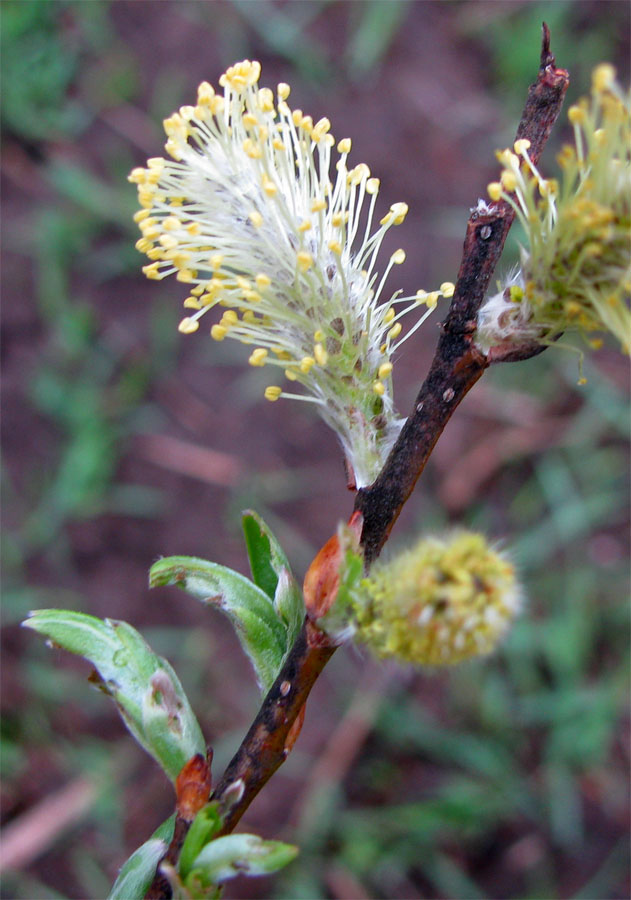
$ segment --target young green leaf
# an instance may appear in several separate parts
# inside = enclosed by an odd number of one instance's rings
[[[288,649],[292,646],[300,631],[305,615],[305,608],[301,590],[290,571],[284,568],[280,570],[274,600],[274,606],[278,614],[285,624],[287,629],[287,645]]]
[[[214,563],[192,557],[172,557],[162,559],[155,563],[150,570],[150,586],[177,585],[204,603],[215,605],[227,614],[234,626],[242,646],[252,663],[262,691],[267,692],[279,672],[287,650],[287,628],[276,613],[273,603],[265,592],[239,573]]]
[[[125,622],[107,619],[103,620],[78,612],[51,609],[34,611],[23,625],[45,635],[55,645],[86,658],[94,665],[100,677],[99,686],[114,700],[125,723],[138,742],[156,759],[171,780],[175,780],[185,763],[197,753],[205,754],[205,741],[179,679],[167,661],[154,653],[138,632]]]
[[[280,544],[269,527],[259,515],[251,510],[246,510],[241,518],[253,580],[274,602],[275,609],[288,627],[288,647],[292,645],[301,627],[305,612],[301,591],[292,574],[288,560]]]
[[[158,863],[166,851],[173,835],[175,814],[162,824],[149,839],[134,852],[123,865],[110,891],[107,900],[142,900],[155,874]]]
[[[298,852],[298,847],[277,841],[266,841],[256,835],[248,834],[231,834],[212,841],[205,846],[194,861],[190,874],[185,881],[186,885],[197,883],[203,885],[220,884],[238,875],[255,876],[269,874],[281,869],[294,859]]]
[[[189,873],[196,858],[204,846],[211,841],[221,828],[222,820],[218,811],[218,803],[214,802],[208,804],[201,809],[193,821],[187,834],[180,854],[179,867],[180,876],[185,879]]]

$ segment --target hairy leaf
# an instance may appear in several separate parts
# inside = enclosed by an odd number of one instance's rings
[[[233,623],[242,646],[252,663],[261,688],[266,693],[277,676],[287,651],[287,628],[277,614],[272,601],[266,593],[241,574],[217,564],[191,557],[171,557],[160,560],[153,565],[150,571],[150,586],[177,585],[203,602],[217,607],[225,612]]]
[[[276,610],[287,626],[287,641],[288,647],[292,645],[301,627],[305,612],[301,591],[292,574],[288,560],[280,544],[269,527],[259,515],[251,510],[246,510],[243,515],[242,522],[253,580],[273,600]]]
[[[220,884],[239,875],[255,876],[269,874],[281,869],[294,859],[298,852],[298,847],[277,841],[266,841],[256,835],[248,834],[231,834],[212,841],[205,846],[194,861],[191,872],[186,880],[187,885],[197,883],[201,885]]]
[[[202,808],[193,821],[187,835],[181,850],[179,862],[179,873],[182,878],[186,878],[190,871],[198,855],[204,846],[211,841],[214,836],[221,828],[222,820],[219,814],[217,802],[212,802]]]
[[[134,852],[123,865],[115,882],[110,891],[107,900],[142,900],[154,877],[158,863],[168,847],[173,835],[175,814],[162,824],[149,839]]]
[[[175,779],[186,762],[197,753],[205,754],[205,742],[201,731],[178,677],[167,661],[155,654],[137,631],[125,622],[107,619],[103,620],[79,612],[52,609],[33,611],[24,625],[46,636],[56,646],[89,659],[98,672],[98,686],[114,700],[125,723],[138,742],[154,757],[171,779]]]

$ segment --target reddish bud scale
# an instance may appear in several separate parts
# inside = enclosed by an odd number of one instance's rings
[[[175,785],[176,793],[176,806],[178,816],[191,823],[199,811],[208,801],[212,784],[211,773],[212,750],[209,750],[206,758],[201,754],[195,754],[184,766],[177,777]]]

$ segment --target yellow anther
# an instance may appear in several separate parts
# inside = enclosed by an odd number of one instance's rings
[[[514,144],[514,149],[515,153],[521,156],[524,155],[531,145],[531,142],[527,139],[517,139]]]
[[[402,202],[392,204],[390,211],[393,216],[393,220],[392,224],[396,226],[402,224],[407,214],[409,208],[407,204]]]
[[[210,104],[210,109],[212,114],[216,116],[220,115],[223,111],[225,107],[225,101],[224,97],[220,96],[215,96],[212,100]]]
[[[237,286],[242,290],[247,290],[251,288],[251,283],[245,278],[241,276],[237,276],[236,281]]]
[[[217,271],[221,266],[223,262],[223,254],[214,254],[209,258],[210,265],[213,271]]]
[[[500,200],[502,192],[502,186],[500,182],[492,182],[487,185],[487,191],[490,199],[496,202]]]
[[[296,381],[298,376],[297,375],[292,369],[286,369],[284,373],[287,380],[292,381]]]
[[[586,114],[584,109],[577,105],[574,105],[569,108],[568,113],[568,118],[571,124],[580,125],[584,123],[586,119]]]
[[[515,190],[517,186],[517,178],[514,172],[508,169],[504,169],[501,174],[501,183],[503,187],[506,191],[511,192]]]
[[[542,197],[555,197],[558,193],[559,186],[556,179],[547,179],[545,180],[541,180],[538,185],[540,193]]]
[[[303,116],[299,123],[301,128],[308,134],[311,134],[313,127],[313,121],[311,116]]]
[[[262,299],[262,298],[258,291],[252,290],[245,290],[243,294],[244,299],[251,303],[259,303]]]
[[[313,130],[323,135],[330,131],[331,123],[329,119],[325,117],[321,117],[315,125]]]
[[[394,319],[395,315],[395,311],[393,307],[390,307],[386,312],[384,316],[383,320],[385,324],[388,324]]]
[[[142,209],[135,213],[133,217],[133,221],[139,224],[149,217],[151,213],[149,209]]]
[[[214,89],[210,83],[206,81],[199,84],[197,95],[197,100],[198,104],[202,104],[208,102],[214,97],[215,93]]]
[[[277,186],[274,182],[265,172],[262,176],[261,181],[264,192],[270,197],[275,195],[278,190]]]
[[[267,275],[263,273],[258,273],[255,278],[255,282],[258,288],[261,290],[267,287],[271,284],[271,278]]]
[[[396,265],[400,265],[405,261],[406,255],[404,250],[400,248],[393,253],[391,257],[391,261]]]
[[[321,366],[325,366],[328,361],[328,354],[324,347],[322,343],[316,343],[314,346],[314,353],[315,361]]]
[[[515,169],[519,167],[519,158],[508,148],[496,152],[496,157],[500,163],[507,168]]]
[[[230,86],[235,92],[240,93],[248,86],[253,86],[259,79],[261,67],[259,61],[244,60],[228,68],[226,72],[219,78],[219,84],[223,87]]]
[[[382,396],[385,394],[385,385],[379,380],[373,381],[372,388],[377,395]]]
[[[152,242],[145,238],[140,238],[135,244],[135,249],[142,253],[147,253],[152,247]]]
[[[264,395],[267,400],[273,402],[279,399],[282,393],[282,388],[278,386],[267,386],[264,392]]]
[[[322,330],[318,329],[314,334],[314,341],[316,342],[320,342],[324,340],[324,334]]]
[[[378,373],[379,379],[383,379],[388,377],[391,373],[393,369],[393,366],[391,362],[386,362],[379,365]]]
[[[338,212],[333,215],[331,221],[333,227],[341,227],[348,223],[350,212],[346,211],[344,212]]]
[[[303,233],[308,231],[312,228],[312,224],[310,220],[306,219],[302,221],[298,227],[298,231]]]
[[[260,212],[256,211],[251,211],[248,217],[256,229],[260,228],[263,223],[263,217]]]
[[[145,252],[149,259],[154,260],[162,260],[164,257],[164,251],[159,247],[155,247]]]
[[[298,266],[301,272],[305,272],[309,270],[313,265],[313,258],[311,254],[306,251],[301,251],[297,253],[297,260]]]
[[[610,63],[602,63],[593,70],[592,77],[592,87],[595,92],[600,93],[610,89],[615,82],[616,74],[615,68]]]
[[[337,256],[341,256],[342,252],[342,247],[340,243],[336,241],[330,241],[328,244],[328,248],[331,252]]]
[[[192,236],[198,236],[201,231],[201,225],[197,222],[191,222],[186,228],[187,233]]]
[[[435,291],[428,294],[425,302],[428,308],[431,309],[435,308],[437,305],[439,297],[440,296],[438,291]]]
[[[299,366],[300,370],[303,374],[308,374],[312,367],[315,365],[316,361],[312,356],[306,356],[302,358]]]
[[[290,93],[291,89],[288,83],[281,82],[277,86],[277,91],[278,97],[282,100],[286,100]]]
[[[193,281],[196,276],[196,271],[185,268],[181,268],[177,273],[175,279],[183,283],[189,283]]]
[[[295,109],[291,115],[292,120],[295,126],[299,127],[302,119],[303,118],[303,114],[301,109]]]
[[[192,296],[188,296],[183,303],[184,308],[198,310],[201,308],[201,303],[196,297]]]
[[[274,138],[272,141],[272,146],[275,150],[280,151],[285,151],[286,147],[283,141],[279,138]]]
[[[127,180],[132,183],[138,184],[140,185],[145,183],[147,174],[145,168],[137,167],[132,170],[128,176]]]
[[[254,128],[258,123],[258,119],[252,112],[247,112],[242,115],[242,121],[246,128]]]
[[[248,157],[252,159],[261,159],[263,154],[261,146],[250,138],[246,138],[242,144],[242,148]]]
[[[399,336],[402,330],[401,322],[396,322],[389,331],[387,335],[388,339],[392,340]]]
[[[362,181],[367,180],[370,176],[370,169],[366,164],[360,163],[349,172],[347,180],[352,184],[356,186],[360,184]]]
[[[184,317],[180,322],[178,326],[178,331],[184,334],[189,334],[194,332],[198,330],[199,326],[199,322],[195,319]]]
[[[224,312],[222,316],[221,323],[224,327],[228,327],[236,325],[239,322],[238,315],[233,309],[229,309]]]
[[[326,209],[327,204],[325,199],[319,198],[313,201],[310,208],[313,213],[321,211]]]
[[[352,143],[350,138],[345,138],[340,140],[337,146],[337,151],[341,154],[348,154],[351,149]]]
[[[256,367],[260,367],[264,365],[268,355],[268,350],[264,348],[256,348],[251,354],[248,360],[250,365]]]
[[[178,240],[173,235],[169,234],[162,234],[159,238],[159,242],[161,246],[165,249],[170,250],[175,249],[178,245]]]
[[[159,271],[159,262],[154,262],[150,264],[142,267],[142,271],[148,279],[153,280],[160,280],[163,276]]]
[[[366,183],[366,191],[369,195],[373,195],[378,193],[380,182],[379,178],[374,177],[368,179]]]
[[[451,298],[453,296],[455,289],[455,285],[451,282],[445,282],[440,285],[440,293],[442,293],[443,297],[447,299]]]
[[[417,303],[422,304],[426,302],[428,294],[425,290],[419,289],[416,293],[416,299]]]
[[[268,88],[261,88],[258,95],[259,107],[263,112],[274,112],[274,96],[272,91]]]

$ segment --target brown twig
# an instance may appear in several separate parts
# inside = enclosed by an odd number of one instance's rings
[[[480,204],[472,212],[468,222],[461,264],[453,298],[429,373],[417,396],[413,412],[405,424],[380,474],[374,483],[358,492],[354,508],[364,516],[362,540],[368,565],[377,557],[447,422],[460,402],[481,376],[491,361],[472,344],[477,314],[498,261],[515,214],[508,203],[502,201],[491,206]],[[568,72],[556,67],[550,49],[548,28],[544,23],[540,71],[536,83],[531,86],[516,137],[530,140],[529,156],[537,163],[560,109],[569,83]],[[534,346],[525,349],[520,358],[536,355],[540,348]]]
[[[365,517],[361,540],[368,565],[377,557],[403,505],[409,496],[435,444],[456,407],[491,363],[472,343],[477,313],[497,263],[514,216],[512,208],[503,201],[489,206],[480,203],[468,220],[461,265],[453,298],[429,373],[417,397],[414,408],[376,481],[358,492],[354,509]],[[231,832],[253,799],[286,758],[288,735],[316,680],[335,650],[317,627],[307,619],[281,671],[266,697],[251,727],[212,795],[224,806],[223,834]],[[569,82],[568,72],[556,68],[550,49],[550,31],[544,23],[540,69],[536,83],[531,86],[516,137],[530,140],[529,154],[534,163],[538,160],[560,110]],[[154,897],[171,897],[170,892],[150,894]],[[158,873],[154,885],[162,879]]]

